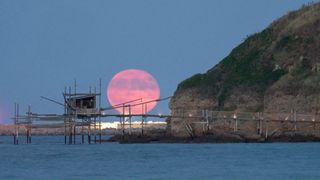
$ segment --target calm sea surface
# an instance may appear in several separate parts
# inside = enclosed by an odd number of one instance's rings
[[[28,145],[24,144],[20,145],[12,145],[12,137],[0,136],[0,141],[4,143],[0,145],[0,179],[140,179],[239,179],[300,179],[320,179],[320,143],[297,143],[245,144],[129,144],[125,145],[114,143],[108,143],[93,145],[67,145],[61,144],[63,137],[33,137],[33,145]]]

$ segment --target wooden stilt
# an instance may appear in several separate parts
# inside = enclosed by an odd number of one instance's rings
[[[131,118],[132,120],[131,113],[131,105],[129,105],[129,134],[130,136],[132,132],[130,131],[132,131],[131,128]]]
[[[31,140],[30,133],[32,120],[31,122],[31,107],[29,104],[28,109],[28,116],[27,114],[28,118],[27,117],[28,122],[26,123],[28,123],[26,129],[27,127],[27,144],[30,144],[31,143],[30,138]]]
[[[17,104],[17,122],[16,127],[17,125],[16,139],[16,144],[19,144],[19,126],[18,122],[19,114],[19,104]]]
[[[101,145],[102,141],[102,127],[100,126],[102,126],[101,122],[101,118],[99,121],[99,142]]]
[[[69,144],[72,144],[73,135],[72,131],[73,133],[71,121],[70,119],[69,126]]]
[[[144,133],[144,114],[145,116],[144,110],[144,106],[142,103],[141,108],[142,108],[141,111],[142,116],[141,119],[141,135],[145,134]]]
[[[298,112],[294,111],[294,134],[296,134],[297,128],[297,113]]]
[[[76,144],[76,123],[73,127],[73,144]]]
[[[89,123],[88,130],[88,144],[91,144],[91,123]]]
[[[268,137],[269,125],[269,121],[267,119],[266,121],[266,125],[265,138],[267,141]]]
[[[84,143],[84,122],[82,118],[82,123],[81,132],[81,136],[82,138],[81,139],[83,140],[81,141],[83,145]]]
[[[261,112],[259,112],[258,115],[258,125],[257,126],[258,130],[258,134],[261,135],[262,133],[262,121],[263,117]]]
[[[123,112],[122,123],[122,135],[124,138],[125,132],[125,106],[123,103],[123,109],[122,114]]]
[[[13,135],[14,139],[13,143],[16,144],[17,140],[16,138],[17,130],[17,105],[15,102],[14,107],[14,131]]]
[[[207,133],[208,133],[210,129],[209,120],[209,112],[210,111],[206,110],[206,129]]]
[[[94,119],[94,143],[96,144],[97,140],[97,136],[96,129],[97,131],[96,124],[96,116]]]
[[[102,85],[102,81],[100,77],[99,82],[99,103],[98,101],[99,105],[99,111],[101,114],[101,99]],[[102,126],[101,121],[101,116],[99,116],[99,142],[101,145],[102,141],[102,129],[101,124]]]

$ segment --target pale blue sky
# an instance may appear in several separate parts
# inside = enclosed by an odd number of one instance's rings
[[[76,78],[81,89],[87,90],[89,85],[98,85],[98,80],[101,76],[103,82],[104,95],[103,105],[108,106],[105,90],[109,81],[115,73],[128,68],[133,68],[145,70],[152,74],[157,79],[161,89],[161,96],[165,97],[173,94],[179,82],[196,73],[204,72],[213,66],[224,57],[248,35],[261,31],[277,18],[311,1],[305,0],[182,0],[87,0],[0,0],[0,106],[5,114],[5,122],[8,123],[13,111],[14,102],[20,102],[23,111],[29,103],[33,106],[34,111],[49,113],[62,113],[62,109],[58,106],[39,99],[41,95],[53,98],[62,101],[61,93],[66,85],[72,85],[74,77]],[[168,113],[168,102],[159,105],[153,112]]]

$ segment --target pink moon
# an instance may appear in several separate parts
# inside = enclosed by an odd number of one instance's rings
[[[108,86],[107,91],[107,96],[110,103],[113,107],[120,104],[141,98],[141,100],[126,104],[127,105],[132,105],[144,102],[155,100],[160,98],[160,90],[158,84],[156,80],[152,75],[145,71],[136,69],[128,69],[118,73],[113,77]],[[145,112],[140,104],[139,106],[135,106],[131,107],[131,114],[141,114]],[[147,112],[150,112],[157,104],[157,102],[147,103]],[[123,109],[118,107],[116,110],[122,114]],[[125,108],[125,113],[129,112],[128,108]]]

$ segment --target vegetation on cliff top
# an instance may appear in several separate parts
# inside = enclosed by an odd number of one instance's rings
[[[239,86],[254,87],[264,93],[270,87],[281,89],[288,88],[292,83],[302,87],[306,85],[315,87],[320,87],[320,77],[318,82],[313,81],[319,77],[318,70],[316,66],[320,62],[319,58],[320,26],[320,3],[316,3],[307,6],[303,6],[300,10],[292,12],[276,21],[263,31],[250,36],[241,44],[237,47],[225,58],[218,64],[204,74],[197,74],[179,84],[177,92],[190,88],[209,88],[213,90],[220,104],[229,96],[231,91]]]

